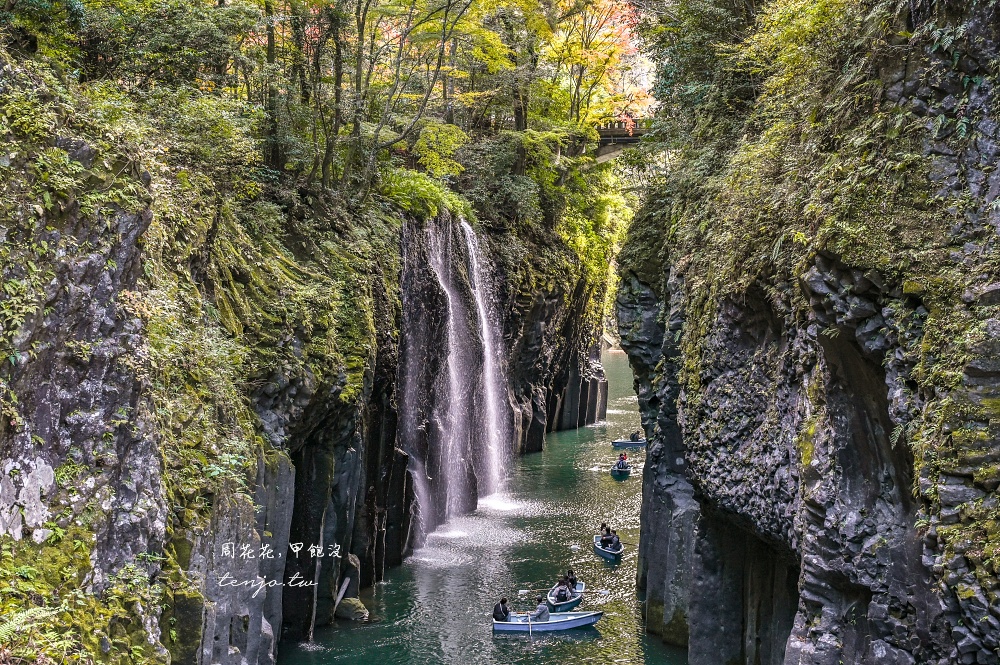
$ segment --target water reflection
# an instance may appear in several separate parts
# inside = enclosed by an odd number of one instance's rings
[[[608,421],[577,431],[548,435],[545,452],[520,459],[504,491],[480,500],[476,513],[451,519],[428,538],[426,544],[364,597],[375,621],[363,625],[344,621],[316,632],[317,651],[303,645],[285,645],[281,655],[282,665],[447,663],[457,665],[495,663],[545,665],[555,663],[642,663],[646,665],[684,665],[686,657],[645,635],[635,593],[636,549],[628,546],[620,564],[610,563],[593,554],[591,537],[601,522],[608,521],[626,543],[636,543],[639,535],[640,480],[643,451],[628,451],[635,469],[630,479],[615,482],[607,471],[617,456],[609,442],[640,427],[631,375],[624,354],[608,354],[604,360],[610,383]],[[493,636],[490,623],[491,606],[504,594],[516,611],[534,607],[534,589],[546,589],[568,568],[573,568],[589,590],[579,610],[604,610],[604,618],[593,628],[534,636],[511,634]]]

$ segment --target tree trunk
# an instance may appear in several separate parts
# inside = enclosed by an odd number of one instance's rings
[[[273,81],[269,78],[267,85],[265,108],[267,117],[264,147],[264,163],[270,168],[277,171],[282,170],[283,163],[278,132],[277,109],[278,105],[277,92]],[[266,59],[268,65],[274,65],[276,61],[276,50],[274,20],[274,5],[272,0],[265,0],[266,38]]]
[[[454,69],[456,63],[457,41],[453,39],[450,44],[449,63],[450,71],[445,73],[442,79],[442,87],[444,110],[444,122],[450,124],[455,124],[454,99],[454,82],[449,72]]]

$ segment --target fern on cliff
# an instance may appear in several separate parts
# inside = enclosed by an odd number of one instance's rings
[[[34,607],[13,614],[0,623],[0,646],[14,643],[14,637],[20,635],[23,641],[23,634],[43,620],[56,614],[55,610],[42,607]]]

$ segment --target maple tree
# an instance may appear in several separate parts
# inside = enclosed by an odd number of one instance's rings
[[[456,126],[464,133],[483,135],[508,130],[547,129],[557,125],[597,125],[602,119],[640,115],[649,103],[641,83],[643,66],[636,47],[637,9],[614,0],[566,0],[541,4],[527,0],[174,0],[163,2],[115,0],[8,0],[5,14],[14,30],[32,35],[47,54],[78,67],[81,80],[111,80],[137,91],[153,85],[195,86],[202,92],[246,101],[262,111],[263,160],[269,168],[327,188],[371,180],[385,151],[403,141],[414,142],[427,119]]]

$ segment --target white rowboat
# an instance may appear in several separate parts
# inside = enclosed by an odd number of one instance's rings
[[[575,590],[569,600],[561,602],[556,600],[556,591],[559,585],[558,584],[552,587],[547,596],[548,605],[552,613],[558,613],[567,612],[573,609],[579,605],[583,598],[583,593],[586,585],[582,582],[578,582],[575,586]]]
[[[601,546],[600,540],[600,536],[594,536],[593,541],[594,552],[604,558],[614,562],[620,562],[625,547],[622,543],[617,551]]]
[[[527,614],[511,614],[511,621],[503,622],[493,620],[493,631],[498,632],[546,632],[566,630],[594,625],[603,617],[603,612],[562,612],[550,614],[549,621],[531,621],[529,626]]]

